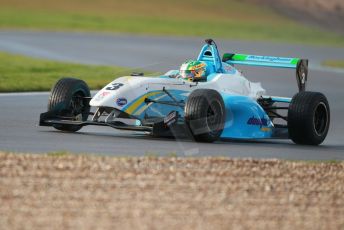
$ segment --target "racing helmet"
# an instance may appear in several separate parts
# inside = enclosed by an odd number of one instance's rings
[[[207,65],[205,62],[201,61],[199,61],[189,60],[182,64],[180,68],[180,73],[181,77],[185,80],[192,81],[205,81],[207,76],[206,74],[207,70]]]

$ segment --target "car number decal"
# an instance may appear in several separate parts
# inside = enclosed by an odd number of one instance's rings
[[[107,87],[106,90],[116,90],[123,86],[125,84],[119,83],[112,83],[112,85]]]

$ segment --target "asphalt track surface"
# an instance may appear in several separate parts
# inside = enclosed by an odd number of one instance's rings
[[[37,127],[39,114],[45,111],[49,93],[0,94],[0,150],[19,152],[36,152],[69,151],[79,153],[89,153],[124,156],[151,155],[163,155],[176,154],[180,156],[218,156],[268,158],[275,158],[295,160],[344,160],[344,139],[343,135],[344,127],[344,75],[343,71],[327,69],[320,66],[321,61],[327,59],[344,59],[344,48],[319,47],[255,42],[249,42],[217,40],[220,52],[235,52],[265,55],[305,57],[310,59],[310,69],[308,85],[308,90],[323,92],[328,98],[331,108],[331,127],[327,138],[321,146],[298,146],[287,140],[219,141],[211,144],[197,143],[190,140],[178,140],[162,138],[153,138],[137,132],[120,131],[105,127],[85,127],[77,133],[64,133],[49,127]],[[66,33],[44,32],[5,31],[0,31],[0,50],[3,51],[50,59],[89,64],[100,64],[126,66],[134,69],[141,68],[160,71],[178,67],[184,60],[196,57],[203,42],[201,38],[182,38],[135,36],[119,34]],[[270,95],[291,96],[297,91],[295,76],[294,72],[290,70],[242,68],[246,76],[252,81],[260,81]]]

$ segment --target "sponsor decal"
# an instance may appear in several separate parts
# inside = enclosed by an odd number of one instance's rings
[[[256,125],[261,127],[264,126],[268,126],[268,122],[267,119],[263,118],[257,118],[253,116],[254,117],[249,118],[247,122],[248,125]]]
[[[125,98],[119,98],[116,100],[116,104],[121,107],[127,104],[127,99]]]
[[[277,57],[267,56],[262,56],[250,55],[245,59],[248,61],[261,61],[276,62],[285,63],[289,63],[294,59],[292,58]]]
[[[101,92],[95,99],[96,101],[100,101],[101,100],[110,94],[110,92]]]
[[[260,130],[263,132],[270,132],[271,130],[271,128],[266,127],[262,127]]]

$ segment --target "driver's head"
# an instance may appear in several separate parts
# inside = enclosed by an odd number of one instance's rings
[[[202,61],[197,61],[192,60],[184,62],[180,68],[180,74],[184,80],[195,81],[200,81],[206,79],[206,73],[207,65],[206,63]]]

